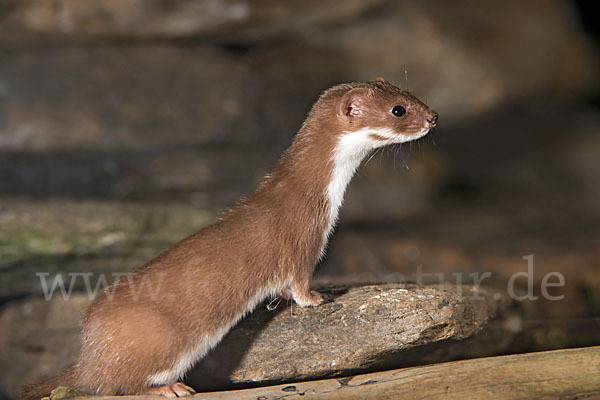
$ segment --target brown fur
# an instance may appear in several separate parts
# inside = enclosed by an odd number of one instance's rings
[[[114,291],[114,297],[100,295],[91,305],[83,319],[82,348],[77,363],[67,374],[24,392],[24,399],[38,399],[58,384],[67,384],[87,393],[103,395],[148,393],[148,378],[175,365],[183,353],[190,352],[198,342],[235,323],[247,310],[249,302],[266,288],[282,287],[291,280],[291,290],[295,299],[314,306],[320,302],[320,296],[309,291],[311,275],[324,245],[323,238],[328,226],[329,205],[326,190],[332,178],[333,165],[332,153],[341,134],[364,127],[392,128],[401,134],[410,135],[421,130],[434,115],[426,106],[411,95],[384,81],[346,84],[333,87],[323,94],[312,109],[289,149],[285,152],[274,170],[251,197],[242,200],[213,224],[180,242],[104,292]],[[388,111],[395,104],[402,104],[407,110],[407,118],[395,119]]]

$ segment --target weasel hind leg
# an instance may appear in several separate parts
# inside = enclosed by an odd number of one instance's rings
[[[74,367],[77,377],[74,387],[86,393],[98,395],[111,395],[144,394],[151,391],[155,394],[173,397],[190,393],[183,384],[177,382],[186,371],[174,368],[186,350],[186,343],[182,341],[173,317],[149,308],[143,304],[134,303],[126,310],[110,306],[98,308],[84,319],[83,324],[82,346],[78,362]]]

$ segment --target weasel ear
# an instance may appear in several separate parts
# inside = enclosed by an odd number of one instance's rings
[[[384,83],[388,82],[382,77],[380,76],[376,78],[376,82]]]
[[[356,88],[350,90],[343,95],[340,102],[338,111],[339,115],[346,118],[351,120],[358,117],[362,116],[364,110],[365,100],[371,96],[371,91],[367,88]]]

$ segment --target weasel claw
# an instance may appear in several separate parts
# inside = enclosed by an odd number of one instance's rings
[[[147,394],[156,395],[173,398],[184,397],[189,396],[196,393],[194,389],[180,382],[174,384],[154,387],[149,388]]]

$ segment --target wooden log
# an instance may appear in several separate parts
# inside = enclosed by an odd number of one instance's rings
[[[585,348],[550,351],[458,361],[421,367],[385,371],[342,378],[322,380],[250,389],[197,394],[193,398],[214,400],[298,399],[385,399],[389,398],[400,399],[477,399],[570,398],[600,399],[600,346]],[[150,400],[150,396],[129,396],[127,397],[85,397],[89,400]]]

